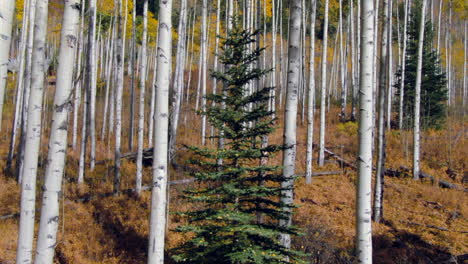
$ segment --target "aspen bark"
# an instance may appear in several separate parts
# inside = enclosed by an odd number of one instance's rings
[[[171,21],[172,5],[172,0],[160,0],[159,5],[160,9],[158,50],[157,55],[158,63],[158,68],[156,86],[156,102],[154,138],[154,149],[160,151],[154,151],[153,158],[153,172],[150,219],[149,243],[148,252],[148,264],[164,264],[165,235],[166,225],[167,192],[168,170],[168,137],[169,129],[168,125],[169,117],[169,94],[171,63],[172,25]]]
[[[24,86],[23,85],[23,81],[25,66],[27,36],[29,24],[29,18],[27,15],[23,15],[21,34],[20,44],[19,51],[19,70],[17,74],[17,83],[15,105],[15,112],[11,131],[10,135],[10,139],[9,150],[7,159],[6,170],[9,171],[11,170],[11,166],[15,152],[16,139],[18,132],[18,127],[20,124],[20,119],[22,108],[22,99]],[[25,0],[24,3],[23,10],[24,14],[33,14],[29,11],[30,5],[30,1]]]
[[[424,41],[425,16],[426,6],[426,0],[422,0],[421,20],[420,22],[418,42],[418,56],[415,86],[415,94],[414,117],[414,135],[413,142],[414,140],[413,163],[413,177],[415,180],[419,179],[420,167],[420,105],[421,91],[422,69],[423,43]]]
[[[15,4],[15,0],[5,0],[0,3],[0,68],[0,132],[2,128],[3,112],[3,108],[8,76],[8,64],[9,60],[10,48],[12,37],[12,29],[14,14]]]
[[[312,4],[310,32],[310,43],[309,78],[308,103],[307,128],[307,139],[306,162],[306,183],[310,184],[312,179],[312,169],[313,147],[313,135],[314,123],[315,101],[315,31],[316,9],[316,0],[312,0]]]
[[[95,165],[96,147],[95,117],[96,99],[96,32],[96,17],[97,12],[96,7],[96,0],[89,0],[89,7],[88,11],[90,14],[88,38],[88,50],[87,65],[89,77],[86,85],[89,90],[88,95],[89,99],[88,100],[89,107],[88,112],[88,131],[90,142],[90,171],[94,170]]]
[[[129,124],[130,122],[129,131],[128,147],[130,151],[133,149],[134,130],[135,104],[135,57],[137,48],[136,41],[136,3],[134,0],[133,4],[132,17],[132,35],[130,53],[130,74],[129,72],[131,82],[130,105],[130,117]],[[138,57],[140,63],[136,64],[141,66],[142,61],[146,59],[146,55],[144,58],[141,53]],[[137,69],[138,72],[138,66]],[[144,79],[144,73],[143,76]],[[141,75],[141,70],[140,73]]]
[[[372,169],[373,113],[373,76],[372,72],[375,70],[373,62],[374,52],[374,24],[373,17],[375,14],[373,1],[361,0],[361,18],[360,65],[359,91],[360,97],[359,134],[359,151],[358,166],[359,170],[358,175],[356,195],[356,249],[359,263],[372,264],[372,237],[371,214],[371,191]]]
[[[403,45],[401,58],[401,75],[400,88],[399,109],[399,129],[402,130],[403,126],[403,118],[404,86],[405,75],[406,65],[406,60],[407,38],[407,29],[408,21],[409,1],[411,0],[405,0],[405,4],[404,9],[405,13],[404,14],[403,38]]]
[[[172,101],[173,107],[171,115],[170,127],[169,148],[169,160],[174,162],[175,154],[175,146],[177,138],[177,132],[181,106],[182,96],[184,81],[184,72],[186,49],[185,42],[186,44],[186,34],[187,12],[187,0],[181,0],[180,15],[178,30],[179,35],[177,44],[176,67],[173,84],[173,96]]]
[[[59,222],[59,201],[61,194],[62,181],[64,172],[67,148],[67,138],[69,123],[68,117],[73,105],[71,101],[72,96],[73,68],[68,66],[74,65],[78,37],[76,32],[79,25],[80,8],[79,7],[79,0],[65,0],[61,34],[60,51],[59,51],[57,75],[57,82],[54,103],[54,110],[52,120],[51,134],[49,140],[49,149],[45,177],[45,182],[43,188],[43,195],[35,264],[52,264],[53,262],[55,248],[57,241],[57,230]]]
[[[144,130],[144,118],[145,114],[144,110],[145,106],[145,94],[146,78],[145,74],[140,74],[139,83],[140,92],[139,103],[139,108],[138,131],[138,145],[137,158],[136,187],[136,191],[138,195],[140,194],[142,185],[142,172],[143,168],[142,164],[143,158],[143,152]],[[141,68],[140,72],[143,73],[146,71],[147,64],[146,66],[147,40],[147,26],[148,0],[144,0],[143,11],[143,25],[142,46],[142,50],[141,54],[142,58],[140,68]]]
[[[117,195],[120,191],[120,183],[121,151],[121,141],[122,119],[122,100],[124,81],[124,66],[125,44],[125,31],[126,19],[122,20],[122,11],[121,0],[118,0],[119,11],[118,18],[118,29],[117,52],[116,56],[117,68],[117,85],[115,95],[115,157],[114,180],[114,193]]]
[[[45,58],[48,10],[48,0],[37,0],[35,8],[34,33],[34,46],[32,54],[31,85],[31,93],[29,99],[29,105],[27,129],[27,133],[25,136],[24,166],[23,177],[21,187],[21,207],[17,251],[17,263],[32,263],[32,255],[34,231],[35,208],[36,192],[36,181],[38,162],[41,133],[41,120],[45,73]]]
[[[293,202],[293,191],[296,151],[296,139],[298,96],[299,85],[301,53],[300,49],[301,33],[301,16],[303,11],[302,7],[301,0],[293,0],[290,7],[291,9],[290,25],[289,29],[290,35],[289,39],[288,60],[287,90],[285,111],[284,144],[286,148],[283,152],[283,176],[288,179],[283,181],[281,186],[289,189],[286,191],[282,191],[281,200],[284,204],[291,205]],[[282,234],[280,238],[281,245],[289,249],[291,245],[291,238],[289,234]],[[288,220],[280,220],[280,226],[290,226],[292,222],[291,212],[291,208],[284,208],[289,214]]]
[[[329,1],[325,0],[324,23],[324,27],[322,51],[322,56],[321,89],[321,96],[320,119],[320,127],[319,150],[319,166],[323,166],[324,164],[325,135],[325,116],[326,90],[327,92],[326,83],[327,61],[327,51],[328,29],[328,6]]]
[[[385,168],[386,147],[385,144],[385,127],[386,113],[386,97],[389,90],[387,89],[388,83],[388,79],[389,55],[388,51],[390,47],[390,41],[388,38],[389,34],[388,31],[390,30],[388,21],[389,15],[390,3],[388,0],[384,0],[383,2],[385,10],[383,20],[384,22],[381,39],[380,60],[379,92],[378,128],[377,163],[377,168],[374,192],[374,215],[373,217],[375,222],[380,222],[382,216],[383,180]]]
[[[74,112],[72,138],[72,147],[75,151],[76,147],[77,141],[78,126],[79,112],[81,100],[81,85],[82,81],[81,80],[84,73],[81,68],[82,54],[84,42],[84,17],[85,1],[82,1],[80,8],[81,9],[80,22],[81,20],[80,28],[78,49],[77,54],[78,60],[77,67],[79,68],[74,70],[76,71],[75,78],[75,87],[74,108]]]
[[[201,79],[201,110],[206,112],[206,103],[207,81],[207,68],[208,46],[208,30],[207,19],[208,7],[207,0],[203,0],[202,17],[202,48],[201,46],[202,53],[201,62],[202,66]],[[201,139],[202,145],[206,145],[206,115],[202,115],[201,130]]]

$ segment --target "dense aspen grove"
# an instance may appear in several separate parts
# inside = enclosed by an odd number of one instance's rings
[[[35,264],[70,263],[230,263],[234,264],[277,263],[468,263],[468,200],[468,103],[467,72],[468,2],[461,0],[36,0],[0,0],[0,234],[0,263]]]

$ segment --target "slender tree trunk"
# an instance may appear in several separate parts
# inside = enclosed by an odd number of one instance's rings
[[[142,164],[143,158],[143,152],[144,130],[144,119],[145,111],[144,113],[145,103],[145,91],[146,81],[145,74],[140,74],[139,83],[140,88],[139,107],[138,133],[138,146],[137,156],[136,187],[136,191],[138,195],[140,194],[142,185],[142,172],[143,168]],[[143,22],[142,45],[142,51],[141,55],[143,59],[141,61],[141,68],[140,72],[143,73],[146,71],[146,65],[147,39],[147,18],[148,4],[148,0],[144,0],[143,13]]]
[[[384,0],[383,4],[385,9],[383,20],[384,22],[381,39],[380,60],[379,94],[378,131],[378,152],[377,169],[374,193],[374,214],[373,218],[375,222],[380,222],[382,215],[383,182],[383,178],[385,169],[385,158],[386,154],[385,149],[385,141],[386,97],[388,91],[387,88],[388,69],[389,63],[388,55],[389,46],[388,31],[390,30],[388,22],[389,16],[390,3],[388,0]]]
[[[76,148],[77,140],[79,112],[81,100],[81,80],[84,73],[81,66],[84,41],[84,25],[85,1],[83,1],[80,7],[81,11],[80,20],[81,22],[79,30],[79,44],[77,54],[78,60],[77,65],[78,69],[75,69],[75,90],[74,105],[74,109],[73,113],[74,115],[73,121],[72,142],[72,147],[74,151]]]
[[[422,69],[422,64],[423,48],[424,36],[425,16],[426,4],[426,0],[422,0],[421,20],[420,22],[418,42],[418,56],[416,76],[415,89],[415,94],[414,117],[414,136],[413,141],[414,141],[413,164],[413,177],[415,180],[419,179],[420,167],[420,103],[421,91]]]
[[[171,115],[170,125],[169,158],[170,161],[175,162],[175,146],[177,138],[177,134],[178,124],[180,113],[182,96],[184,81],[184,72],[186,49],[185,45],[186,41],[186,34],[187,12],[187,0],[182,0],[181,3],[180,13],[180,17],[178,29],[179,36],[177,46],[176,64],[176,68],[174,76],[173,93],[172,103],[173,107]]]
[[[467,44],[468,40],[467,35],[467,29],[468,31],[467,24],[468,23],[465,19],[464,28],[464,60],[463,79],[463,91],[462,96],[463,96],[462,100],[463,114],[464,116],[466,109],[467,91],[467,72],[466,74],[467,66]]]
[[[150,112],[149,118],[148,135],[148,144],[149,146],[153,146],[153,140],[154,120],[155,120],[154,116],[155,110],[156,90],[156,79],[158,67],[157,62],[157,58],[155,61],[153,74],[153,78],[151,87],[151,91]],[[156,43],[160,42],[159,41],[159,31],[158,33]]]
[[[36,12],[36,2],[39,0],[31,0],[30,5],[29,23],[28,32],[28,38],[26,46],[26,57],[25,64],[24,81],[22,90],[23,94],[22,97],[21,124],[20,126],[21,130],[20,142],[16,159],[16,170],[18,177],[18,181],[21,182],[23,176],[23,172],[25,145],[27,131],[28,111],[29,100],[31,81],[32,61],[33,51],[34,31],[34,27]]]
[[[130,117],[129,124],[130,122],[129,131],[128,147],[130,151],[133,149],[134,130],[135,104],[135,57],[137,48],[136,39],[136,6],[135,1],[133,5],[132,16],[132,38],[131,42],[132,42],[130,50],[131,54],[130,69],[131,69],[130,74],[131,83],[130,104]],[[146,57],[139,56],[140,63],[136,64],[141,66],[143,60],[146,60]],[[139,54],[142,55],[144,54]],[[140,73],[141,75],[141,70]],[[144,78],[144,73],[143,76]]]
[[[15,5],[15,0],[5,0],[0,3],[0,36],[2,36],[0,39],[0,132],[2,127],[3,109],[6,88],[7,86],[8,72],[7,74],[8,65],[12,35],[12,28],[14,15]]]
[[[122,119],[122,100],[124,81],[124,66],[125,44],[125,18],[122,22],[122,11],[121,0],[118,0],[119,11],[118,18],[118,29],[117,52],[116,56],[117,62],[117,84],[115,96],[115,158],[114,181],[114,194],[118,195],[120,191],[120,183],[121,151],[121,141]]]
[[[13,159],[15,153],[16,139],[18,132],[18,127],[20,123],[22,108],[22,100],[24,86],[23,84],[25,67],[26,49],[27,40],[28,34],[29,23],[29,19],[28,15],[23,15],[21,34],[20,44],[19,51],[19,70],[17,74],[17,89],[15,103],[15,111],[14,118],[10,135],[10,139],[9,150],[7,159],[6,170],[11,172],[11,167]],[[30,7],[30,1],[26,0],[24,2],[23,14],[30,14],[34,13],[29,11]],[[19,181],[19,174],[17,178]]]
[[[88,132],[90,139],[90,171],[94,170],[95,165],[96,149],[95,115],[96,101],[96,75],[97,71],[96,66],[96,16],[97,12],[96,7],[96,0],[89,0],[89,7],[88,11],[90,14],[88,38],[88,53],[87,62],[88,66],[89,82],[86,84],[89,90],[88,95],[89,99],[88,100],[89,105],[88,114],[89,115],[88,119],[89,125]]]
[[[324,160],[325,154],[324,156],[325,140],[325,117],[326,89],[327,91],[326,84],[327,60],[327,51],[328,29],[328,0],[325,0],[324,23],[324,27],[322,51],[322,56],[321,91],[321,96],[320,119],[320,128],[319,151],[319,166],[324,166]]]
[[[340,72],[341,100],[341,111],[340,115],[341,121],[345,121],[346,119],[346,114],[347,88],[345,84],[345,73],[346,75],[345,68],[344,50],[343,45],[343,33],[342,12],[342,0],[339,0],[339,35],[340,63]]]
[[[284,143],[286,148],[283,152],[283,176],[288,179],[283,181],[281,186],[289,190],[282,191],[281,202],[290,206],[293,202],[293,192],[295,164],[296,150],[296,139],[298,92],[299,87],[301,52],[300,53],[301,30],[301,16],[303,11],[301,3],[301,0],[293,0],[290,4],[290,26],[289,31],[290,33],[288,55],[288,70],[287,81],[288,85],[287,90],[285,112]],[[289,234],[282,234],[280,238],[281,245],[289,249],[291,245],[291,238]],[[288,207],[285,208],[289,215],[287,220],[280,220],[280,226],[290,226],[292,222],[291,209]]]
[[[84,91],[83,97],[84,99],[83,106],[82,125],[80,145],[80,149],[79,166],[77,183],[81,185],[84,181],[85,165],[86,161],[87,145],[87,135],[88,131],[87,127],[88,112],[89,110],[87,106],[88,104],[88,92],[89,92],[86,88]],[[85,73],[86,76],[89,73]]]
[[[206,103],[207,81],[207,73],[208,41],[208,32],[207,17],[208,7],[207,0],[203,0],[202,17],[202,58],[201,56],[202,63],[202,67],[201,86],[202,90],[201,95],[201,110],[204,111],[206,110]],[[201,137],[202,145],[206,145],[206,115],[202,115],[201,130]]]
[[[314,123],[315,101],[315,31],[316,9],[316,0],[312,0],[312,4],[310,32],[310,43],[309,78],[308,102],[307,131],[307,139],[306,162],[306,183],[310,184],[312,179],[312,170],[313,148],[313,135]]]
[[[408,16],[409,4],[409,0],[405,0],[404,15],[403,37],[403,46],[401,60],[401,77],[400,86],[399,117],[399,129],[402,130],[403,126],[403,118],[404,86],[405,75],[406,65],[406,60],[407,38],[407,34]]]
[[[77,32],[79,25],[79,0],[65,1],[61,34],[61,40],[57,74],[57,83],[54,101],[54,108],[51,133],[49,140],[49,149],[44,184],[40,223],[35,262],[37,264],[52,264],[57,240],[57,230],[59,222],[59,202],[66,157],[68,127],[69,123],[68,118],[72,108],[72,104],[71,99],[72,95],[73,69],[69,66],[74,64],[78,37]]]
[[[437,53],[440,57],[440,42],[441,30],[442,10],[443,4],[443,0],[439,0],[439,6],[438,23],[437,41]],[[408,2],[410,1],[408,0],[407,0]],[[406,15],[405,16],[406,18]]]
[[[387,76],[388,88],[387,103],[386,108],[387,106],[387,117],[386,115],[387,129],[389,130],[391,129],[392,109],[393,87],[392,82],[393,84],[393,53],[392,46],[393,40],[392,13],[393,8],[392,0],[388,0],[388,14],[387,18],[388,30],[388,38],[387,36],[388,42],[388,52],[387,50],[388,55],[387,57],[388,61],[387,66],[388,64],[387,72],[388,70]]]
[[[351,81],[352,97],[352,101],[351,120],[356,120],[357,93],[358,87],[358,76],[357,78],[358,71],[356,71],[356,67],[358,59],[358,55],[356,53],[358,47],[355,43],[354,24],[354,12],[353,5],[351,2],[350,7],[350,36],[349,36],[351,48]],[[356,24],[359,24],[361,21],[357,20]],[[359,39],[359,31],[357,37]],[[361,12],[358,9],[357,12]],[[359,0],[356,2],[360,3]]]
[[[113,101],[113,98],[109,98],[112,80],[113,77],[112,70],[114,64],[114,60],[115,56],[114,57],[115,50],[114,45],[115,41],[115,19],[112,19],[111,26],[112,30],[112,34],[109,37],[110,46],[108,51],[109,55],[107,60],[106,75],[106,87],[104,107],[103,114],[103,119],[101,133],[101,139],[104,140],[106,133],[108,109],[109,107],[109,101]]]
[[[34,47],[32,56],[31,83],[31,90],[28,115],[27,132],[25,136],[24,169],[21,190],[21,207],[17,251],[17,263],[32,263],[32,255],[34,231],[36,188],[36,181],[41,133],[41,120],[45,73],[45,58],[48,10],[48,0],[38,0],[36,3],[36,11],[34,23]]]
[[[172,11],[172,0],[160,0],[159,4],[160,16],[158,34],[159,32],[158,50],[157,59],[158,57],[157,87],[155,119],[154,142],[154,149],[163,151],[154,151],[153,158],[153,175],[152,186],[149,240],[148,255],[148,264],[164,264],[164,258],[165,239],[166,223],[167,193],[168,167],[168,142],[169,100],[169,96],[171,57],[172,31],[171,15]]]
[[[373,130],[373,87],[373,77],[372,72],[375,70],[373,62],[374,52],[374,24],[373,17],[375,14],[373,1],[361,0],[361,29],[362,27],[360,46],[360,90],[359,141],[359,149],[357,190],[356,207],[356,251],[358,254],[358,259],[359,263],[372,264],[372,236],[371,213],[371,192],[372,170],[372,152]]]

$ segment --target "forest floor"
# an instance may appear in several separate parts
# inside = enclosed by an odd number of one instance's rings
[[[97,145],[97,157],[99,161],[94,172],[86,171],[85,186],[76,186],[79,151],[74,149],[69,152],[65,176],[60,227],[56,258],[56,263],[144,263],[146,258],[150,192],[145,190],[139,198],[131,192],[124,192],[118,197],[108,195],[112,190],[113,141],[99,141]],[[468,201],[466,192],[460,190],[444,189],[429,181],[414,181],[408,174],[401,177],[385,177],[384,222],[373,224],[374,263],[443,263],[458,256],[462,263],[468,252]],[[319,168],[314,164],[314,171],[341,171],[335,175],[314,177],[312,184],[307,185],[302,177],[295,184],[295,201],[298,207],[294,216],[294,223],[302,228],[304,235],[294,239],[294,246],[311,254],[310,263],[353,263],[353,250],[355,230],[355,184],[357,172],[350,168],[343,168],[329,156],[326,166]],[[422,170],[436,178],[463,186],[462,179],[467,168],[468,150],[466,142],[468,123],[449,119],[449,129],[424,131],[422,138]],[[349,161],[356,161],[357,143],[357,122],[342,123],[338,121],[338,108],[332,108],[328,114],[326,144],[329,149]],[[387,168],[398,169],[402,166],[411,167],[411,149],[412,133],[390,129],[387,134]],[[17,237],[18,216],[0,219],[0,264],[14,263]],[[168,249],[173,248],[185,239],[184,235],[171,231],[184,220],[171,212],[186,210],[191,206],[177,196],[190,185],[171,185],[170,194],[170,218],[167,239]],[[0,216],[19,213],[19,188],[13,176],[0,172]],[[192,113],[186,117],[182,115],[179,144],[200,144],[199,121]],[[305,170],[306,125],[299,120],[296,173],[303,174]],[[0,139],[0,169],[5,169],[11,119],[5,119]],[[136,165],[130,161],[124,161],[122,167],[122,189],[134,188]],[[37,187],[38,193],[37,203],[39,207],[41,199],[40,187],[43,182],[44,161],[47,154],[47,140],[44,136]],[[189,178],[185,171],[171,169],[170,174],[171,180]],[[270,139],[271,143],[282,143],[282,129],[277,129]],[[147,166],[144,173],[144,184],[150,183],[151,169]],[[189,154],[179,150],[178,161],[182,165]],[[273,164],[279,164],[282,158],[280,154],[270,160]],[[449,167],[458,174],[451,178],[446,172]],[[314,137],[318,139],[318,119]],[[11,116],[12,110],[7,106],[5,112]],[[126,143],[123,152],[129,151]],[[124,142],[128,133],[124,131]],[[278,127],[283,123],[280,117]],[[43,132],[48,135],[48,127]]]

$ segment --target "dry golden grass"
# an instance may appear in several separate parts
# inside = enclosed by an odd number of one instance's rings
[[[150,192],[144,192],[139,198],[132,194],[123,194],[118,197],[109,196],[92,199],[88,202],[76,201],[83,196],[108,193],[112,191],[113,140],[97,141],[97,159],[101,161],[93,172],[86,171],[86,185],[81,187],[76,185],[79,151],[70,149],[65,175],[65,188],[56,258],[57,263],[144,263],[146,255]],[[467,215],[468,206],[466,193],[460,191],[442,189],[428,182],[416,182],[407,178],[387,178],[385,183],[384,210],[385,222],[373,225],[375,256],[376,263],[427,263],[449,254],[460,255],[468,252],[467,234],[459,231],[468,231]],[[318,255],[312,263],[344,263],[352,260],[353,251],[356,171],[344,169],[342,175],[315,177],[311,185],[306,185],[302,179],[296,183],[295,201],[299,206],[294,217],[295,223],[304,229],[305,236],[296,239],[296,245]],[[466,145],[466,124],[452,119],[449,130],[423,132],[422,155],[422,170],[438,178],[459,184],[466,167],[468,152]],[[351,161],[355,160],[357,148],[357,123],[340,124],[338,120],[338,109],[332,108],[328,115],[326,144],[333,151]],[[387,135],[387,167],[396,169],[403,165],[411,168],[411,133],[391,130]],[[15,258],[18,218],[12,218],[0,221],[0,263],[13,263]],[[0,177],[0,215],[18,213],[19,188],[12,176],[2,173]],[[200,145],[199,120],[187,106],[181,117],[178,144]],[[4,119],[0,145],[0,169],[5,168],[12,114],[10,102],[5,107],[8,118]],[[297,131],[298,141],[296,170],[299,175],[305,171],[306,126],[302,123]],[[171,213],[167,238],[168,248],[174,247],[186,239],[183,235],[171,231],[184,220]],[[122,189],[134,188],[135,165],[125,160],[122,165]],[[171,187],[170,212],[188,209],[190,205],[178,198],[185,185]],[[271,143],[282,143],[282,116],[279,117],[277,130],[270,138]],[[45,125],[43,143],[41,147],[42,161],[46,158],[48,129]],[[328,162],[324,168],[313,168],[321,171],[342,170],[335,162]],[[178,151],[178,161],[181,165],[189,158],[189,152]],[[186,177],[185,172],[170,170],[171,179],[180,179]],[[122,152],[128,151],[127,142],[128,129],[123,129]],[[458,172],[458,177],[454,181],[445,172],[448,166]],[[151,176],[151,168],[145,168],[143,184],[149,184]],[[123,128],[128,126],[128,102],[124,110]],[[281,155],[277,155],[269,161],[274,164],[281,164]],[[40,167],[38,187],[42,184],[44,167]],[[102,120],[98,113],[97,122],[99,132]],[[314,136],[318,140],[318,125]],[[38,192],[38,201],[42,195]]]

